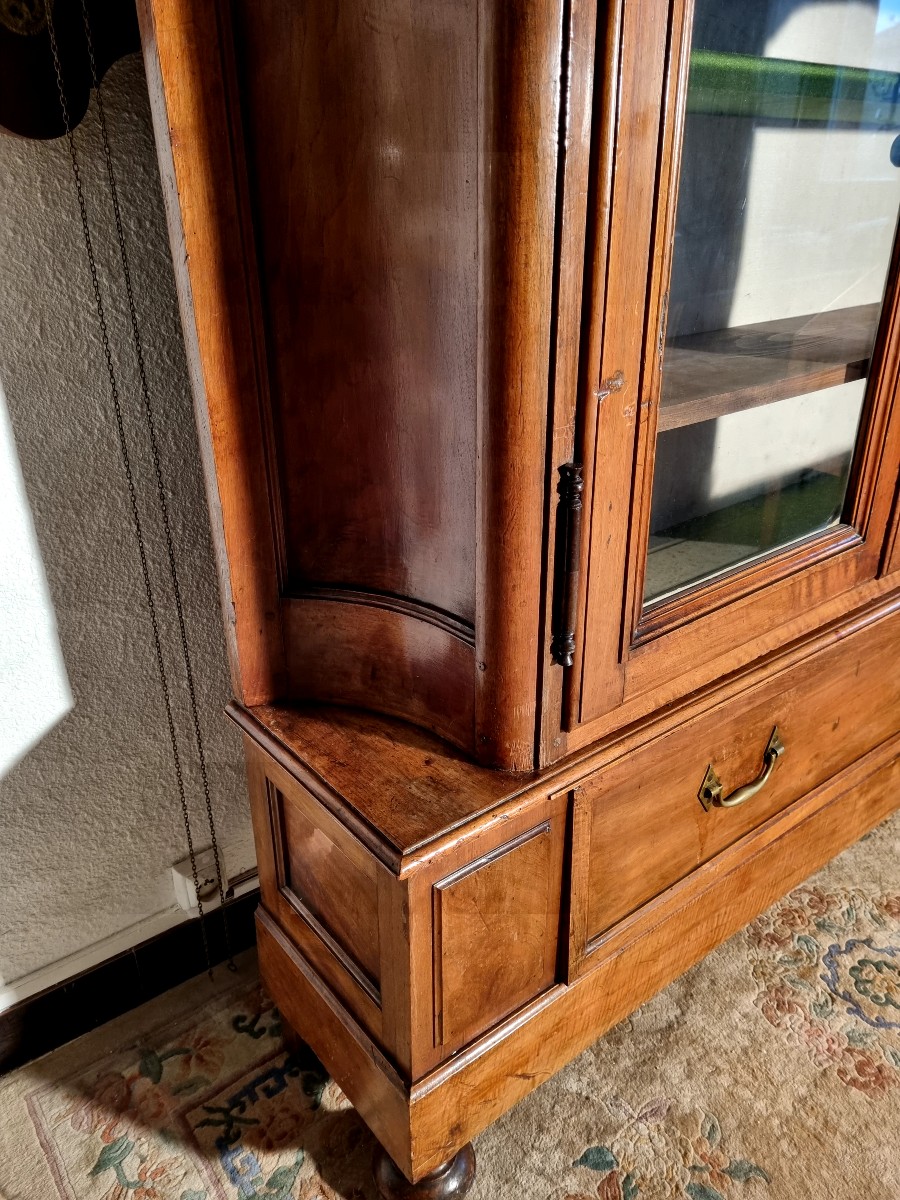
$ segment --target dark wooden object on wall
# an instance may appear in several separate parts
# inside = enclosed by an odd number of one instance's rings
[[[0,0],[0,130],[27,138],[44,139],[61,137],[65,131],[46,20],[46,0]],[[80,122],[87,109],[91,86],[91,71],[83,25],[82,0],[53,0],[53,16],[67,101],[73,126]],[[98,79],[121,57],[140,50],[140,37],[133,0],[85,0],[93,39]]]
[[[897,251],[872,350],[875,311],[780,321],[674,342],[668,382],[660,367],[686,80],[690,7],[679,0],[551,0],[314,4],[141,0],[139,11],[219,556],[236,703],[228,711],[243,731],[260,873],[259,949],[262,972],[288,1022],[315,1047],[383,1146],[375,1171],[385,1197],[463,1195],[474,1173],[468,1142],[491,1121],[672,978],[892,810],[900,771],[900,691],[881,667],[900,645],[897,483],[900,422],[893,400],[900,356]],[[871,378],[843,522],[709,584],[644,609],[643,574],[656,432],[865,374]],[[701,804],[699,788],[712,767],[726,798],[756,778],[776,726],[786,748],[755,801],[735,810]]]

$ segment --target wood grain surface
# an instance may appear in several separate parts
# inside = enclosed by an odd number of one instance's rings
[[[590,832],[576,852],[589,858],[586,929],[589,940],[673,884],[710,858],[896,733],[900,719],[900,673],[878,671],[876,663],[890,660],[898,650],[897,630],[889,623],[878,627],[870,639],[847,639],[708,712],[611,765],[578,788],[576,803],[589,807]],[[697,796],[707,765],[713,764],[727,796],[761,771],[763,751],[775,725],[787,747],[764,790],[739,808],[704,811]]]
[[[412,1087],[410,1099],[415,1158],[423,1170],[445,1159],[600,1036],[781,896],[896,809],[900,782],[900,741],[894,739],[694,874],[645,910],[616,938],[594,950],[592,969],[571,986],[553,990]],[[445,1115],[450,1110],[459,1118],[450,1132]]]
[[[228,714],[270,754],[281,755],[281,762],[320,797],[329,793],[344,818],[348,807],[373,835],[373,847],[399,869],[402,857],[463,825],[466,821],[523,791],[537,777],[535,773],[512,774],[483,768],[442,740],[408,724],[361,711],[343,708],[262,706],[250,712],[232,706]]]
[[[261,706],[251,711],[233,705],[228,712],[253,740],[334,812],[383,861],[397,871],[455,837],[471,821],[501,820],[506,806],[528,801],[528,797],[575,785],[582,779],[717,707],[725,713],[753,688],[778,688],[791,670],[806,661],[850,661],[843,656],[856,656],[864,686],[888,699],[894,684],[878,677],[878,664],[900,645],[900,597],[887,593],[847,621],[845,617],[773,651],[762,661],[751,662],[725,679],[701,688],[686,700],[674,687],[657,713],[648,713],[636,704],[626,709],[628,721],[611,720],[605,734],[542,772],[505,773],[483,768],[442,740],[405,723],[356,710],[318,706]],[[889,719],[894,711],[889,705],[878,719]]]
[[[569,689],[567,726],[577,725],[618,706],[624,695],[625,680],[622,647],[621,597],[625,584],[632,499],[632,466],[636,431],[640,413],[645,314],[652,235],[657,206],[657,162],[669,8],[668,0],[624,1],[608,27],[611,41],[607,52],[617,79],[610,101],[615,106],[614,131],[610,133],[613,162],[602,151],[596,162],[595,208],[590,219],[599,225],[598,244],[606,259],[593,264],[587,321],[587,355],[581,391],[583,441],[581,450],[588,482],[581,570],[583,585],[580,626],[575,637],[580,649]]]
[[[336,699],[404,716],[463,745],[480,761],[509,770],[534,766],[545,567],[546,444],[556,281],[559,152],[570,61],[563,42],[593,19],[593,0],[580,0],[575,19],[561,0],[444,4],[353,0],[332,10],[273,0],[218,9],[207,0],[142,0],[156,127],[166,176],[186,329],[197,343],[195,376],[200,421],[209,427],[211,508],[221,515],[221,559],[237,694],[251,704],[279,698]],[[570,187],[566,237],[569,323],[577,311],[583,185]],[[583,175],[589,128],[590,62],[581,54],[577,86]],[[476,652],[465,660],[432,630],[460,626]]]
[[[286,694],[279,589],[281,531],[270,469],[267,382],[262,355],[258,283],[246,203],[241,133],[229,78],[227,9],[211,0],[139,0],[137,7],[178,292],[216,552],[233,690],[246,704],[262,703]]]
[[[380,953],[379,894],[386,868],[339,822],[282,769],[245,741],[247,772],[262,904],[315,970],[370,1035],[385,1043],[389,1032],[384,1023],[382,983],[385,974]],[[300,852],[313,852],[298,875],[291,869]],[[343,866],[343,873],[321,875],[323,866]],[[285,820],[285,807],[301,819],[290,825]],[[352,911],[357,923],[348,921],[348,911]]]
[[[288,695],[329,703],[354,705],[407,719],[472,752],[475,726],[475,653],[472,629],[422,605],[370,593],[331,589],[282,601]]]
[[[283,508],[288,594],[310,582],[383,592],[427,603],[473,623],[475,602],[475,515],[479,137],[477,99],[478,29],[476,0],[447,5],[430,0],[411,6],[387,0],[331,6],[238,0],[234,5],[234,47],[247,148],[247,177],[252,200]]]
[[[664,349],[658,432],[673,429],[863,378],[867,375],[882,305],[870,304],[673,338]]]
[[[433,885],[435,1041],[440,1047],[455,1049],[552,985],[556,977],[562,883],[563,825],[548,819],[450,873]]]
[[[482,763],[520,771],[534,766],[537,719],[537,683],[543,588],[547,418],[560,112],[564,95],[563,0],[508,0],[481,9],[485,54],[490,66],[479,99],[483,112],[486,160],[480,186],[484,236],[481,319],[484,336],[479,392],[481,430],[477,549],[476,652],[476,755]]]
[[[418,1179],[448,1160],[469,1140],[640,1004],[894,809],[900,778],[900,741],[895,737],[765,824],[647,905],[592,949],[588,968],[568,986],[558,984],[438,1067],[408,1085],[264,912],[259,917],[260,961],[264,979],[280,1000],[286,1019],[308,1040],[407,1178]]]

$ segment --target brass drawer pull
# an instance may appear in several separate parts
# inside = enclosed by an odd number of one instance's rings
[[[737,789],[729,797],[723,797],[722,785],[712,763],[708,765],[704,778],[698,793],[698,797],[705,810],[709,811],[712,807],[725,808],[734,808],[749,800],[763,789],[768,781],[778,760],[785,752],[785,747],[776,725],[773,730],[763,755],[763,768],[754,780]]]

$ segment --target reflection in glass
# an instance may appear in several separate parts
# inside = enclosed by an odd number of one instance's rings
[[[900,126],[900,0],[698,0],[695,15],[661,391],[645,600],[659,599],[837,523],[842,512],[897,219],[900,190]]]

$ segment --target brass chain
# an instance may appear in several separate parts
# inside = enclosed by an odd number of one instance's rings
[[[217,888],[222,909],[226,951],[230,968],[235,969],[230,942],[222,866],[212,805],[204,745],[192,666],[165,488],[163,481],[158,441],[131,278],[131,274],[108,133],[101,83],[98,77],[87,0],[81,0],[82,18],[89,57],[92,85],[96,94],[106,171],[113,208],[120,257],[125,285],[133,343],[137,362],[142,402],[148,433],[167,554],[167,561],[177,617],[189,704],[215,869]]]
[[[207,970],[211,973],[212,964],[179,746],[157,612],[120,397],[89,223],[82,179],[65,90],[50,0],[44,0],[51,49],[96,309],[113,406],[132,519],[135,532],[180,803],[198,909],[199,922]],[[86,4],[81,3],[93,85],[96,90],[107,177],[111,194],[141,390],[144,415],[147,424],[167,552],[169,570],[178,622],[190,707],[216,871],[216,878],[221,905],[227,958],[230,969],[236,970],[232,953],[218,843],[213,814],[200,721],[168,509],[162,475],[158,442],[153,416],[121,214]]]

